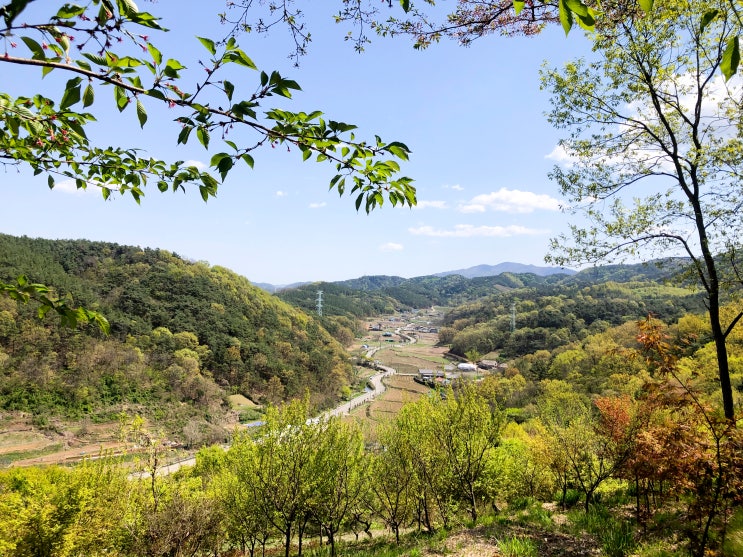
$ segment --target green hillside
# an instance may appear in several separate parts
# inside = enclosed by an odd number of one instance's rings
[[[130,405],[178,425],[191,415],[205,422],[217,422],[226,410],[225,395],[238,392],[258,401],[276,401],[301,396],[308,389],[315,407],[331,405],[352,375],[343,347],[316,320],[250,284],[247,280],[224,268],[189,261],[166,251],[87,241],[53,241],[0,235],[0,280],[12,280],[23,272],[30,280],[52,286],[58,295],[102,312],[111,322],[111,334],[107,339],[94,327],[72,330],[61,328],[54,318],[38,321],[33,305],[22,306],[7,298],[0,298],[0,408],[39,414],[56,413],[74,417],[88,415],[103,419]]]

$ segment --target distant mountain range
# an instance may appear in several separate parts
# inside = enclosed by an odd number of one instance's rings
[[[468,278],[488,277],[495,276],[505,273],[523,274],[530,273],[539,276],[549,276],[557,274],[573,275],[578,272],[572,269],[553,267],[546,267],[510,262],[505,262],[494,265],[479,265],[463,269],[440,272],[429,276],[442,277],[458,275]],[[312,282],[307,281],[284,285],[275,285],[267,283],[252,283],[256,286],[270,293],[274,293],[280,290],[297,288]],[[385,277],[391,282],[397,284],[404,282],[405,278],[394,276],[396,277]],[[352,279],[345,281],[335,281],[335,282],[348,285],[364,278]]]
[[[463,269],[456,270],[437,273],[433,276],[443,277],[453,275],[460,275],[466,278],[471,278],[495,276],[505,273],[523,274],[530,273],[540,276],[550,276],[556,274],[574,275],[578,272],[569,268],[546,267],[510,262],[504,262],[496,265],[479,265]]]

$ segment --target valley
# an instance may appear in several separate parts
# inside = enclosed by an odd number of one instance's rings
[[[123,555],[163,554],[191,532],[203,532],[192,542],[192,556],[252,549],[324,556],[338,549],[349,555],[474,555],[483,550],[498,555],[633,555],[655,557],[654,547],[674,556],[700,544],[722,556],[740,549],[740,429],[720,415],[720,385],[702,295],[685,284],[679,261],[665,267],[617,266],[565,275],[503,274],[495,276],[364,277],[344,284],[311,284],[270,295],[225,269],[186,261],[170,253],[99,243],[17,239],[0,235],[0,269],[10,277],[21,265],[34,271],[67,298],[81,300],[109,316],[109,335],[90,324],[72,329],[50,316],[40,321],[33,305],[0,297],[0,513],[16,530],[0,533],[0,544],[31,543],[44,508],[60,508],[78,500],[70,514],[44,522],[66,544],[93,544]],[[727,336],[736,409],[741,407],[743,333],[731,326]],[[101,539],[74,525],[93,520],[107,521]],[[734,296],[722,308],[721,320],[732,325],[739,319]],[[684,523],[707,520],[708,532],[685,529]],[[324,292],[323,315],[313,309],[319,289]],[[716,493],[703,489],[710,481],[721,487]],[[372,541],[363,541],[364,529],[375,532]]]

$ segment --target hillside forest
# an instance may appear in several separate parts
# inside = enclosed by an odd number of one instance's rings
[[[346,327],[355,324],[342,318],[327,318],[325,328],[319,321],[265,293],[227,269],[189,261],[165,251],[82,241],[46,241],[0,235],[0,275],[11,279],[25,272],[32,281],[54,285],[61,296],[104,313],[112,329],[108,337],[92,326],[74,330],[59,325],[54,319],[38,320],[33,304],[21,305],[6,297],[0,297],[0,360],[3,372],[0,387],[0,407],[3,411],[28,413],[45,422],[51,416],[107,422],[125,410],[155,418],[168,430],[180,430],[191,422],[192,442],[217,441],[225,437],[221,425],[228,415],[226,396],[237,392],[261,402],[278,402],[310,393],[313,406],[322,409],[338,399],[353,377],[342,344],[328,333],[328,328],[347,343],[355,334]]]
[[[598,268],[571,275],[504,274],[494,277],[365,277],[349,284],[311,284],[272,296],[226,269],[184,259],[170,252],[86,241],[56,241],[0,236],[0,279],[11,280],[23,268],[30,280],[53,285],[58,295],[104,313],[111,325],[108,337],[93,325],[65,328],[51,316],[39,320],[35,306],[0,297],[0,409],[4,423],[26,417],[30,427],[48,432],[73,422],[114,422],[134,453],[87,460],[73,467],[9,468],[0,472],[0,553],[10,555],[223,555],[235,550],[247,554],[379,555],[357,540],[381,528],[393,534],[387,555],[412,555],[411,544],[426,543],[464,525],[485,527],[486,535],[522,544],[521,555],[549,555],[556,535],[594,545],[602,555],[737,555],[743,547],[743,439],[737,426],[722,417],[714,353],[701,295],[683,284],[683,262]],[[399,323],[434,305],[445,308],[437,339],[452,361],[497,360],[497,369],[413,399],[392,414],[377,414],[367,407],[346,419],[310,420],[356,388],[364,355],[356,349],[365,326],[359,318],[395,314]],[[237,418],[226,398],[238,393],[262,405],[262,427],[234,429]],[[195,465],[163,477],[157,473],[173,440],[198,450]],[[728,340],[738,416],[743,386],[743,332],[733,328]],[[306,300],[320,288],[327,294],[324,316],[313,316]],[[724,318],[732,321],[738,312],[729,304]]]

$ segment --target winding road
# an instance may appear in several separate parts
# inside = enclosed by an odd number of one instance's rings
[[[375,367],[380,371],[369,377],[368,384],[372,389],[357,396],[348,401],[341,404],[317,417],[308,419],[308,423],[317,423],[323,419],[334,417],[339,417],[347,414],[355,408],[372,400],[387,390],[382,380],[386,377],[396,373],[396,370],[390,367],[378,365]],[[195,457],[192,457],[167,465],[157,468],[156,476],[167,475],[175,472],[183,466],[194,466],[196,461]],[[149,472],[145,471],[131,474],[129,478],[145,478],[150,476]],[[372,355],[376,349],[370,351]]]

